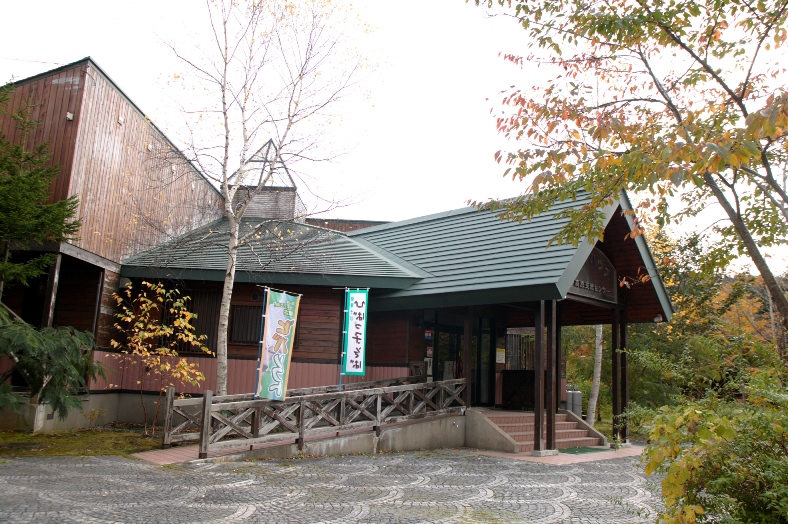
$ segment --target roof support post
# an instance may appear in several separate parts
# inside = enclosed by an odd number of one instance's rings
[[[621,363],[619,343],[620,315],[619,308],[614,308],[612,312],[613,316],[611,333],[612,345],[612,394],[613,424],[613,438],[620,440],[621,404]]]
[[[621,414],[622,412],[620,438],[625,444],[628,440],[628,422],[626,413],[628,408],[629,395],[628,378],[628,338],[627,315],[626,309],[621,310],[620,327],[620,344],[621,348],[620,357],[620,369],[621,381],[620,385],[621,403]]]
[[[42,314],[41,327],[52,327],[54,318],[55,307],[62,260],[62,254],[58,253],[56,256],[55,263],[50,267],[43,310]]]
[[[562,327],[560,321],[560,308],[559,306],[556,316],[555,343],[556,373],[556,387],[555,396],[556,408],[560,410],[562,401],[564,401],[566,386],[564,382],[564,368],[565,364],[564,360],[564,356],[562,348]]]
[[[547,422],[546,427],[546,449],[553,450],[557,449],[556,442],[556,412],[557,408],[556,403],[557,380],[556,343],[556,308],[557,304],[555,300],[549,301],[549,313],[547,319],[546,371],[545,406]]]
[[[471,390],[472,386],[471,365],[471,351],[473,332],[473,306],[467,306],[464,322],[464,330],[462,350],[463,375],[466,379],[466,383],[464,393],[464,400],[466,407],[471,407]]]
[[[545,367],[545,342],[544,338],[545,318],[545,301],[538,302],[534,320],[535,332],[534,375],[534,441],[533,450],[534,454],[539,454],[545,450],[544,433],[544,414],[545,400],[544,395],[545,387],[544,383]]]

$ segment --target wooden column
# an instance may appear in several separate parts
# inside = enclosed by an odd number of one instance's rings
[[[484,351],[490,352],[489,358],[488,381],[488,395],[490,403],[494,406],[496,397],[496,382],[497,340],[496,324],[494,319],[490,319],[490,347],[484,349]]]
[[[623,442],[628,442],[628,421],[626,418],[626,412],[628,408],[629,395],[628,378],[628,338],[627,315],[626,309],[621,310],[620,327],[620,345],[622,350],[620,354],[620,374],[621,380],[620,384],[621,400],[621,412],[624,416],[621,427],[621,435],[620,437]]]
[[[617,308],[612,311],[613,315],[612,328],[612,393],[613,423],[613,437],[621,439],[619,429],[621,410],[621,382],[619,336],[620,320],[620,313]]]
[[[543,435],[544,431],[544,389],[544,379],[545,343],[544,339],[545,307],[545,301],[539,301],[535,314],[535,344],[534,367],[534,442],[533,451],[545,451]]]
[[[462,352],[463,350],[463,376],[466,380],[466,383],[463,397],[465,402],[466,407],[471,407],[471,390],[472,386],[471,373],[471,350],[473,331],[473,311],[472,306],[467,306],[466,315],[464,321],[464,330]]]
[[[556,401],[556,407],[559,408],[561,407],[562,398],[565,388],[562,384],[562,380],[564,373],[564,368],[565,364],[564,359],[564,354],[562,348],[561,335],[562,331],[560,321],[560,312],[558,312],[556,320],[557,321],[555,333],[556,343],[555,353],[556,357],[556,393],[555,397]]]
[[[547,422],[546,427],[546,449],[551,450],[557,449],[556,444],[556,393],[557,389],[556,370],[557,366],[556,361],[556,301],[552,299],[549,303],[549,313],[547,318],[546,373],[546,391],[545,406]]]
[[[58,253],[54,264],[50,267],[42,315],[41,327],[52,327],[53,323],[56,300],[62,260],[62,254]]]

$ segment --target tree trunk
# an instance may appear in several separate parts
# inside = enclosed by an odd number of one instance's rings
[[[228,364],[227,360],[229,315],[236,268],[237,253],[238,249],[239,221],[230,217],[229,222],[230,232],[228,246],[228,258],[222,296],[219,313],[219,320],[216,352],[217,368],[215,394],[219,396],[227,394],[227,382]]]
[[[788,298],[782,290],[774,275],[769,267],[758,246],[741,217],[732,206],[710,173],[705,173],[703,178],[726,213],[744,245],[748,255],[760,273],[772,299],[782,317],[783,326],[788,330]]]
[[[594,361],[593,375],[587,413],[586,422],[593,428],[596,420],[596,410],[599,394],[601,378],[603,333],[603,326],[599,324],[595,326],[596,330],[595,342]]]

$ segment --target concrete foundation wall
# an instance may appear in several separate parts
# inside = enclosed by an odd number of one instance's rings
[[[380,437],[376,437],[373,431],[317,440],[305,441],[303,450],[300,454],[315,456],[359,454],[363,453],[370,454],[386,451],[406,451],[422,449],[434,449],[464,447],[466,425],[464,416],[450,416],[431,420],[382,428]],[[256,458],[284,459],[300,455],[296,444],[289,444],[240,452],[235,454],[216,457],[208,460],[218,462],[230,462],[243,461]]]
[[[70,410],[66,419],[60,420],[49,404],[20,404],[21,412],[16,413],[9,409],[0,410],[0,429],[31,431],[35,433],[42,433],[83,428],[93,425],[99,426],[112,422],[140,423],[144,421],[142,405],[139,394],[124,392],[84,395],[80,397],[82,404],[82,410]],[[147,411],[147,417],[149,424],[152,420],[160,397],[155,395],[142,395]],[[157,420],[158,425],[163,424],[163,411],[162,409]],[[91,415],[97,417],[91,423],[89,419]]]

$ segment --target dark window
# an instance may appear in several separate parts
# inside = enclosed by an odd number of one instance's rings
[[[260,340],[262,315],[262,306],[231,306],[230,321],[230,342],[240,344],[258,344]]]
[[[213,291],[201,290],[183,290],[182,295],[189,296],[190,300],[186,304],[186,308],[197,316],[192,321],[197,336],[205,335],[206,339],[202,340],[201,343],[212,351],[216,352],[216,347],[218,335],[218,320],[221,295]],[[202,353],[195,347],[179,341],[176,348],[179,353]],[[169,311],[165,311],[163,317],[164,323],[171,323],[173,320]]]

